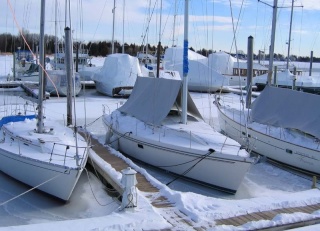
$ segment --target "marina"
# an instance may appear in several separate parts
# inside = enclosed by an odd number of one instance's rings
[[[8,0],[7,7],[0,10],[6,14],[6,24],[0,23],[0,141],[0,230],[28,231],[57,230],[61,231],[98,230],[194,230],[198,231],[283,230],[309,231],[320,229],[319,112],[317,108],[320,59],[313,55],[313,49],[318,50],[318,28],[311,27],[319,12],[314,1],[300,0],[311,19],[304,16],[300,2],[271,0],[244,3],[188,0],[171,2],[167,0],[90,2],[54,1],[50,2],[43,0],[38,5],[26,0],[18,4]],[[285,84],[281,74],[285,74]],[[263,87],[258,84],[261,78]]]
[[[174,190],[178,190],[174,194],[188,195],[193,191],[197,193],[191,195],[197,195],[198,200],[202,199],[201,194],[210,196],[214,201],[212,203],[221,208],[217,210],[213,209],[206,212],[212,219],[195,222],[191,210],[186,210],[184,206],[178,205],[181,203],[172,198],[172,192],[163,185],[176,177],[133,161],[104,145],[105,135],[101,126],[97,121],[93,127],[87,126],[88,131],[91,131],[93,152],[90,156],[94,153],[101,156],[106,162],[97,161],[94,165],[98,172],[98,164],[104,168],[101,175],[105,176],[107,181],[111,184],[110,179],[113,179],[115,185],[120,189],[121,171],[129,167],[139,170],[137,176],[137,188],[139,192],[138,206],[129,214],[126,213],[126,219],[135,214],[141,216],[141,211],[142,207],[148,211],[143,201],[147,199],[147,203],[158,211],[165,220],[173,225],[170,230],[177,230],[201,227],[199,230],[206,230],[215,227],[217,224],[222,225],[232,225],[239,228],[249,222],[263,222],[274,219],[277,215],[276,212],[289,214],[295,211],[299,211],[309,215],[308,219],[304,218],[302,222],[298,218],[296,222],[286,222],[279,224],[280,230],[284,230],[289,224],[295,227],[308,224],[317,223],[317,220],[311,212],[316,211],[318,205],[317,200],[314,196],[311,189],[312,181],[304,179],[276,168],[266,163],[259,163],[252,167],[237,194],[231,197],[223,193],[182,180],[175,181],[170,187]],[[84,116],[79,112],[78,117],[81,123],[88,124],[96,120],[102,112],[102,105],[108,101],[109,109],[116,108],[119,103],[127,99],[116,98],[115,99],[95,93],[95,89],[87,89],[85,93],[78,98],[78,104],[82,104],[85,100],[87,103],[88,121],[84,123]],[[209,99],[206,94],[193,93],[192,96],[198,106],[206,121],[210,120],[207,104],[203,104]],[[94,206],[96,200],[92,198],[90,202],[99,213],[98,217],[64,221],[64,227],[69,222],[76,224],[82,224],[89,228],[86,220],[98,219],[99,216],[106,217],[113,215],[102,215],[108,214],[108,210],[101,212],[106,209],[98,205]],[[243,206],[245,213],[251,215],[238,215],[244,212],[224,213],[223,211],[236,203],[245,203],[253,204],[247,208]],[[47,112],[63,105],[64,98],[51,97],[47,101]],[[280,199],[279,203],[275,203],[267,206],[260,203],[274,193],[278,194],[282,190],[284,198],[278,196]],[[61,221],[47,223],[47,227],[57,228],[61,226]],[[88,187],[88,183],[87,178],[84,174],[79,187]],[[55,117],[62,122],[62,115],[56,111],[50,115]],[[41,229],[44,225],[35,223],[29,228],[36,229]],[[109,205],[116,205],[112,211],[116,211],[121,202],[119,199],[117,203],[113,202]],[[102,194],[100,192],[99,200],[110,200],[107,194],[101,198]],[[77,197],[77,193],[75,196],[70,198],[70,205],[74,204]],[[106,227],[107,224],[97,222],[98,227]],[[310,203],[310,208],[294,208],[297,207],[303,207]],[[15,226],[18,231],[20,227],[24,229],[28,226]],[[86,198],[93,192],[88,189]],[[289,194],[295,202],[291,205]],[[299,203],[300,194],[303,195],[303,200]],[[280,200],[288,201],[281,206]],[[215,117],[215,110],[214,107],[211,116]],[[28,197],[35,193],[40,194],[36,191],[31,193]],[[187,198],[186,203],[193,203]],[[150,224],[143,227],[154,227]],[[117,174],[111,170],[116,168]],[[92,163],[90,157],[87,163]],[[307,198],[313,198],[311,203]],[[259,210],[264,213],[256,214]],[[255,187],[254,184],[259,184],[259,187]],[[75,211],[80,210],[75,206]],[[272,192],[272,188],[278,189]],[[47,200],[42,194],[43,200]],[[258,207],[253,206],[256,202]],[[158,180],[153,179],[154,175]],[[117,194],[112,196],[116,198]],[[221,216],[226,218],[222,220]],[[216,127],[217,123],[212,126]],[[275,209],[280,206],[279,210]],[[288,190],[293,192],[285,192]],[[141,199],[140,195],[145,199]]]

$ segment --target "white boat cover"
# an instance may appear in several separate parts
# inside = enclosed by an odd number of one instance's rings
[[[236,58],[232,57],[231,55],[221,51],[215,53],[209,54],[208,59],[208,66],[215,70],[219,73],[228,75],[232,75],[233,73],[233,69],[234,65],[237,61]]]
[[[49,75],[45,77],[47,77],[45,90],[49,92],[50,94],[62,96],[67,96],[68,88],[68,82],[67,75],[65,70],[48,70],[45,72]],[[72,83],[71,90],[75,92],[71,92],[72,97],[74,95],[78,95],[80,92],[82,87],[81,84],[80,77],[78,73],[74,72],[74,76],[72,78]]]
[[[190,91],[203,92],[214,92],[220,90],[222,86],[226,86],[229,85],[229,79],[211,68],[207,65],[201,62],[194,60],[189,60],[188,62],[189,66],[188,77],[188,90]],[[169,67],[170,70],[174,70],[179,72],[180,76],[183,76],[183,63],[178,63],[173,66]]]
[[[123,106],[117,110],[135,117],[140,120],[144,122],[153,124],[160,125],[163,120],[168,114],[172,107],[176,106],[181,110],[181,94],[179,94],[182,85],[182,81],[180,80],[161,78],[138,77],[132,92],[129,98]],[[188,93],[188,113],[198,118],[202,118],[194,103]]]
[[[178,64],[183,62],[183,48],[181,47],[170,47],[165,50],[165,52],[163,60],[165,64],[166,65]],[[191,50],[188,49],[188,60],[195,60],[205,64],[208,64],[208,58]],[[166,66],[164,67],[166,68],[168,66]]]
[[[290,87],[293,85],[293,81],[295,78],[295,85],[296,87],[304,89],[304,88],[319,89],[320,87],[320,78],[317,76],[304,76],[298,75],[294,76],[288,69],[282,72],[277,72],[276,79],[276,83],[277,85]],[[254,84],[266,84],[268,79],[268,74],[263,74],[265,75],[258,76],[254,78]],[[274,71],[272,79],[273,77],[272,84],[274,80]]]
[[[101,93],[109,96],[113,96],[114,90],[116,88],[133,88],[135,82],[138,75],[141,76],[141,71],[138,59],[134,57],[127,54],[120,54],[112,54],[107,56],[101,69],[93,74],[92,79],[95,83],[97,91]]]
[[[290,89],[273,87],[267,85],[256,100],[252,104],[251,109],[251,119],[256,122],[269,125],[285,128],[293,128],[310,134],[320,139],[320,131],[319,127],[320,121],[320,109],[318,106],[320,99],[319,95],[307,93]]]
[[[208,65],[208,61],[207,57],[201,55],[188,49],[188,65],[189,69],[188,74],[188,91],[213,92],[218,91],[222,86],[229,85],[229,79],[219,73]],[[177,71],[179,72],[180,76],[183,76],[183,48],[177,47],[173,47],[171,48],[167,48],[164,57],[165,69]]]

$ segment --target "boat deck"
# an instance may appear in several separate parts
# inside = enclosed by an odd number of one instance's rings
[[[320,204],[309,205],[298,207],[292,207],[277,209],[266,211],[248,213],[244,215],[237,216],[224,219],[214,220],[209,224],[204,227],[201,227],[180,211],[166,198],[160,194],[159,189],[155,187],[146,179],[144,175],[137,173],[136,177],[138,182],[137,187],[146,197],[154,207],[160,209],[159,212],[169,223],[173,225],[173,230],[179,229],[180,230],[205,230],[209,227],[212,228],[216,226],[226,225],[241,226],[249,222],[262,220],[271,221],[279,214],[289,214],[299,212],[310,214],[320,209]],[[120,172],[130,166],[127,163],[118,157],[110,153],[107,148],[100,143],[91,135],[92,147],[96,154],[111,165],[116,170]],[[317,218],[309,220],[292,222],[292,223],[283,225],[267,227],[259,230],[286,230],[290,228],[294,228],[316,224],[320,224],[320,218]],[[112,179],[112,176],[105,172],[95,164],[93,159],[89,159],[87,164],[94,165],[95,168],[108,184],[112,185],[120,194],[122,194],[122,190],[117,181]]]

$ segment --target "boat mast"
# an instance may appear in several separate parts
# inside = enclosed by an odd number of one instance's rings
[[[156,77],[159,78],[160,61],[160,57],[161,43],[161,30],[162,14],[162,0],[160,2],[160,22],[159,35],[159,39],[157,51],[157,70]]]
[[[66,68],[67,88],[67,126],[73,125],[72,124],[72,85],[73,71],[72,52],[72,43],[71,28],[67,27],[64,29],[65,33],[65,64]]]
[[[188,12],[188,8],[189,0],[185,0],[185,4],[184,21],[184,35],[183,54],[183,79],[182,98],[182,117],[181,119],[183,124],[186,124],[187,122],[187,99],[188,85],[188,81],[187,76],[188,78],[188,19],[189,17]]]
[[[293,14],[294,0],[292,0],[291,11],[290,24],[289,33],[288,48],[287,58],[286,69],[289,70],[289,64],[290,50],[291,38],[292,22]]]
[[[125,46],[124,41],[124,33],[125,19],[125,0],[123,0],[123,28],[122,43],[123,43],[122,48],[122,53],[124,54],[125,53],[125,49],[124,44]]]
[[[40,45],[39,52],[39,61],[40,65],[39,80],[39,84],[38,103],[38,112],[37,131],[39,133],[43,133],[44,124],[43,123],[43,104],[44,84],[44,64],[45,66],[44,59],[44,37],[45,9],[45,0],[41,0],[41,6],[40,25],[40,30],[39,47]]]
[[[57,69],[57,61],[58,47],[57,32],[57,10],[58,6],[57,4],[57,0],[55,2],[55,54],[54,65],[54,69]]]
[[[277,8],[278,0],[274,0],[273,9],[272,29],[271,39],[271,43],[269,55],[270,56],[269,59],[268,76],[268,85],[271,85],[272,80],[273,66],[274,50],[275,38],[276,26]]]
[[[149,28],[149,24],[151,20],[151,0],[149,0],[149,4],[148,15],[148,21],[147,28]],[[148,39],[149,35],[148,37],[149,32],[147,32],[146,39],[146,58],[148,58]]]
[[[175,11],[174,15],[173,28],[173,36],[172,47],[174,47],[175,41],[175,29],[176,23],[177,9],[177,0],[175,0]]]
[[[112,35],[112,54],[114,54],[114,36],[115,22],[115,9],[116,7],[115,6],[116,0],[114,0],[114,3],[112,11],[113,15],[113,20]]]

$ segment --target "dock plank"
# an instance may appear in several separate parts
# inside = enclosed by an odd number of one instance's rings
[[[161,208],[161,215],[170,223],[175,227],[175,222],[186,226],[188,230],[206,230],[202,227],[199,227],[184,214],[176,208],[174,206],[167,198],[159,194],[159,189],[154,186],[148,181],[144,175],[137,173],[136,177],[138,182],[137,187],[141,192],[146,192],[145,196],[155,208]],[[312,213],[320,209],[320,203],[318,204],[296,207],[276,209],[267,211],[255,212],[245,214],[228,218],[214,220],[216,226],[223,225],[231,225],[237,227],[252,221],[268,220],[272,220],[277,214],[286,213],[290,214],[296,212]],[[120,172],[130,166],[125,161],[114,155],[108,150],[108,148],[101,144],[91,136],[92,148],[95,152],[98,155],[107,162],[116,170]],[[301,227],[307,224],[320,223],[320,219],[311,219],[313,220],[277,226],[275,230],[284,230],[289,227]],[[114,181],[111,185],[116,185],[113,187],[121,193],[122,188],[117,181],[113,179],[100,168],[100,172],[106,180],[111,182]],[[271,227],[270,228],[266,228],[263,230],[271,230],[276,227]],[[214,227],[214,225],[208,223],[209,227]]]

